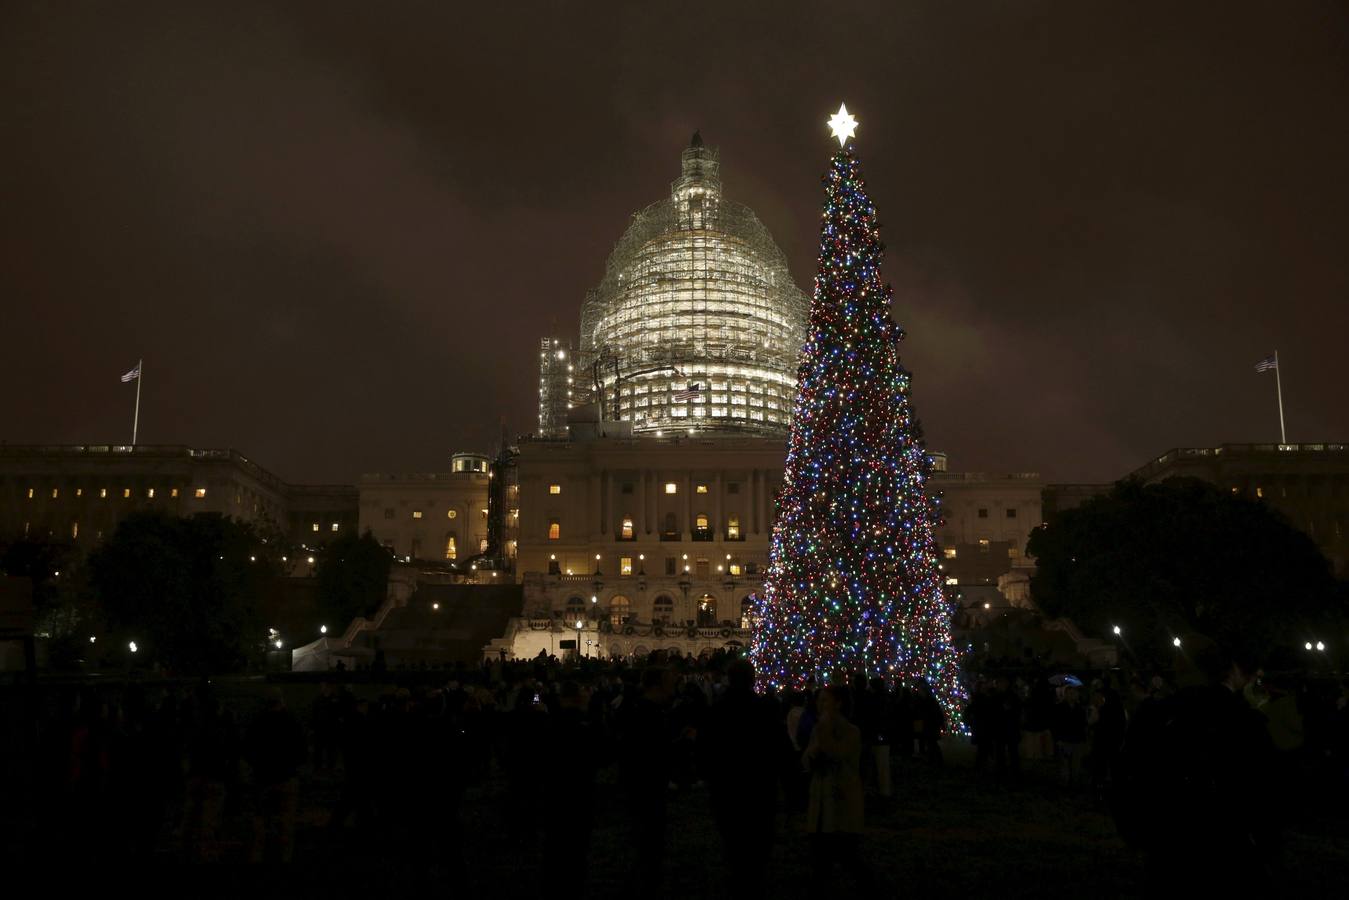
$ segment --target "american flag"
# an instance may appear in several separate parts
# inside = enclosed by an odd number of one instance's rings
[[[1271,370],[1276,370],[1278,367],[1276,356],[1272,355],[1263,359],[1255,364],[1255,370],[1258,372],[1263,372]]]
[[[685,390],[677,392],[672,395],[672,402],[681,402],[698,398],[700,395],[701,386],[699,382],[688,386]]]
[[[141,365],[139,361],[135,367],[121,376],[121,382],[125,383],[140,378],[140,373]]]

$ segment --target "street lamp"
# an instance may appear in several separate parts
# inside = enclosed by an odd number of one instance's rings
[[[578,657],[581,655],[581,638],[584,621],[578,619],[575,624],[577,635],[576,650]]]
[[[1114,635],[1119,636],[1122,634],[1121,626],[1116,625],[1112,627],[1112,631]]]
[[[129,642],[129,651],[134,654],[134,653],[138,652],[138,644],[133,640]]]
[[[1182,643],[1180,637],[1173,637],[1172,643],[1175,648],[1180,648]]]

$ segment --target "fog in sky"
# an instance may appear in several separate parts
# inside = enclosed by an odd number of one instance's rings
[[[1062,481],[1114,479],[1171,447],[1278,439],[1273,375],[1256,375],[1254,363],[1279,350],[1290,441],[1349,440],[1344,347],[1349,329],[1349,26],[1345,3],[1148,2],[598,3],[296,2],[234,3],[6,3],[0,15],[0,311],[0,438],[9,443],[128,441],[134,389],[117,377],[145,357],[141,442],[236,448],[291,481],[352,481],[361,472],[445,469],[451,451],[492,447],[504,422],[513,435],[535,424],[537,339],[555,328],[576,332],[581,302],[634,211],[666,195],[692,130],[720,149],[725,194],[754,208],[784,250],[802,289],[811,288],[830,139],[823,123],[843,99],[860,120],[856,144],[881,220],[918,410],[929,440],[957,469],[1035,471]]]

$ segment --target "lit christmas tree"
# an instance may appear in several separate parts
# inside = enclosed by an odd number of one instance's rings
[[[911,685],[925,678],[950,716],[959,706],[958,656],[950,634],[951,607],[945,599],[934,531],[940,514],[925,489],[931,465],[910,400],[910,375],[901,364],[899,346],[904,331],[891,318],[892,290],[879,279],[883,251],[873,204],[866,194],[853,148],[845,144],[857,125],[843,106],[830,123],[841,144],[827,175],[819,260],[807,338],[800,357],[797,396],[764,593],[759,607],[752,655],[764,689],[795,689],[839,681],[855,671]]]

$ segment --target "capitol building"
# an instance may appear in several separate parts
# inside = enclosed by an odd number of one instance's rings
[[[781,251],[751,209],[723,197],[718,154],[696,134],[682,155],[669,197],[638,212],[608,259],[603,278],[581,306],[579,336],[553,335],[540,342],[538,432],[519,445],[515,469],[514,564],[523,587],[524,609],[486,653],[517,658],[572,650],[591,655],[625,655],[663,649],[686,655],[749,641],[748,611],[767,566],[775,496],[782,477],[800,347],[804,341],[810,301],[792,280]]]

